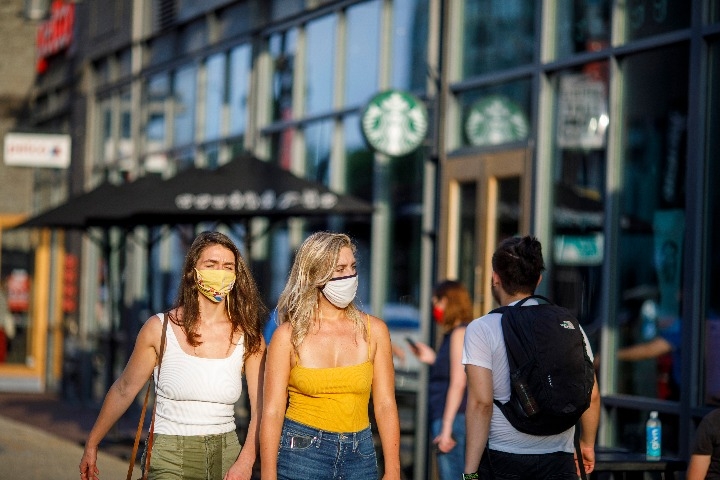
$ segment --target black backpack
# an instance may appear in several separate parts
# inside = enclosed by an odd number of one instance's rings
[[[567,430],[576,424],[585,410],[589,407],[594,380],[593,364],[586,352],[584,339],[579,323],[567,309],[556,305],[546,298],[538,295],[532,295],[511,306],[505,306],[495,309],[491,313],[502,313],[502,329],[508,356],[511,384],[511,397],[509,402],[502,404],[495,398],[494,402],[516,430],[533,435],[544,436],[557,434]],[[530,298],[538,299],[542,304],[521,306]]]

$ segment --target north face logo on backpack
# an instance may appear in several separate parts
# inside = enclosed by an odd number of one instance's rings
[[[593,365],[586,351],[585,338],[576,319],[565,309],[554,304],[544,297],[533,295],[512,306],[506,306],[495,309],[490,313],[502,313],[502,328],[510,372],[511,394],[510,401],[504,404],[495,399],[495,403],[515,429],[528,434],[543,436],[558,434],[574,426],[589,406],[595,377]],[[530,298],[535,298],[545,303],[522,306]]]

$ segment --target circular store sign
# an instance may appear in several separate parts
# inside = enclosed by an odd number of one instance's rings
[[[472,105],[465,123],[465,132],[470,143],[476,146],[494,145],[516,141],[523,140],[527,137],[529,130],[529,124],[525,114],[520,106],[506,97],[499,95],[492,95],[479,100]]]
[[[411,94],[395,90],[389,90],[376,95],[370,100],[361,117],[361,126],[364,137],[372,148],[381,153],[391,156],[402,156],[412,152],[424,141],[428,128],[428,115],[425,106],[418,98]]]

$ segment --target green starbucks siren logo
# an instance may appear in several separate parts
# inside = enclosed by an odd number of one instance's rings
[[[428,127],[428,116],[425,106],[418,98],[411,94],[394,90],[389,90],[376,95],[371,99],[362,115],[361,122],[362,132],[370,146],[379,152],[391,156],[402,156],[414,151],[424,140]]]
[[[481,99],[472,105],[465,124],[465,132],[470,143],[477,146],[495,145],[515,141],[523,140],[528,137],[529,125],[525,114],[520,106],[506,97],[499,95],[492,95]]]

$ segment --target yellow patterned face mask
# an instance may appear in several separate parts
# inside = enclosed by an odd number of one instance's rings
[[[226,270],[218,270],[214,269],[202,270],[195,269],[196,273],[196,283],[200,292],[210,300],[216,303],[221,302],[228,294],[232,289],[234,285],[236,277],[234,273]]]

